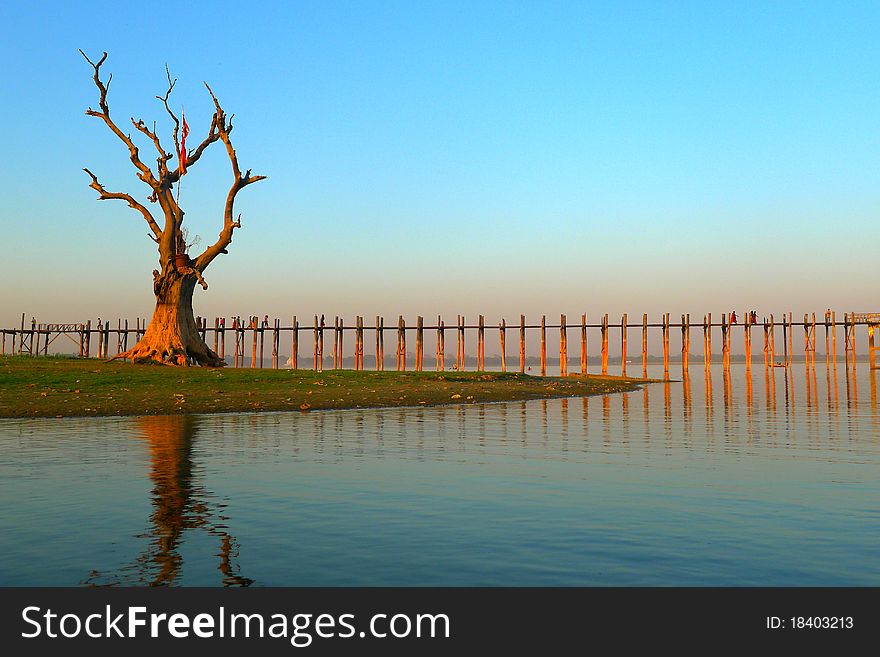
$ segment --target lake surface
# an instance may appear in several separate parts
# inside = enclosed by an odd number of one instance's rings
[[[877,374],[860,362],[854,375],[841,364],[828,371],[821,361],[814,370],[796,363],[790,372],[734,364],[730,376],[692,364],[688,381],[651,384],[636,392],[599,397],[450,407],[263,414],[0,421],[0,585],[172,584],[177,585],[780,585],[880,585],[880,415],[877,404]]]

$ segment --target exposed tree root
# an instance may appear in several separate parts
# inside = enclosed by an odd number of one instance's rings
[[[180,346],[167,345],[157,346],[143,339],[132,348],[106,361],[108,363],[118,359],[131,361],[133,363],[155,363],[168,366],[183,367],[190,365],[198,365],[210,367],[222,367],[227,364],[215,353],[204,344],[199,337],[200,344],[194,344],[185,349]]]

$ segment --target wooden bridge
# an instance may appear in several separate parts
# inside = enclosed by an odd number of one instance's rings
[[[753,331],[763,335],[764,367],[790,367],[794,353],[794,328],[803,329],[803,355],[808,364],[815,363],[817,327],[825,327],[825,360],[837,362],[837,329],[843,328],[845,363],[856,362],[856,327],[867,326],[870,368],[876,369],[875,329],[880,325],[880,313],[844,313],[842,323],[829,310],[818,323],[815,314],[804,315],[803,321],[794,321],[791,313],[783,314],[781,321],[772,315],[756,322],[747,312],[742,323],[736,323],[725,313],[718,322],[709,314],[693,324],[688,313],[673,323],[668,312],[652,323],[644,313],[640,323],[630,323],[626,313],[614,324],[606,313],[591,323],[585,313],[573,324],[562,314],[558,324],[548,324],[543,314],[538,323],[527,323],[525,315],[520,315],[518,324],[508,325],[503,317],[495,328],[487,326],[484,315],[479,315],[476,323],[467,323],[463,314],[456,317],[455,325],[448,325],[440,316],[429,326],[420,315],[412,326],[400,315],[394,328],[385,325],[384,318],[376,315],[374,324],[368,325],[360,315],[349,325],[337,315],[331,327],[315,315],[309,325],[301,325],[295,315],[288,326],[279,320],[234,317],[227,326],[226,318],[215,318],[211,327],[206,318],[197,318],[202,336],[224,360],[229,346],[234,367],[263,367],[266,341],[271,351],[271,367],[278,368],[282,337],[290,341],[291,367],[300,368],[300,343],[310,343],[312,369],[323,370],[325,362],[325,334],[332,334],[332,367],[339,370],[344,366],[343,350],[346,334],[354,340],[353,365],[356,370],[365,369],[365,337],[372,332],[374,369],[385,370],[385,336],[390,332],[396,335],[396,370],[407,370],[407,337],[415,338],[414,370],[424,370],[426,331],[435,333],[434,370],[467,368],[466,334],[476,337],[475,370],[485,370],[486,332],[497,330],[501,371],[508,371],[507,346],[508,331],[519,337],[518,371],[526,372],[526,336],[539,331],[539,364],[542,377],[547,371],[547,330],[559,331],[559,375],[569,375],[568,343],[570,333],[580,334],[580,374],[588,374],[590,333],[598,333],[600,373],[609,374],[609,344],[613,332],[617,334],[620,348],[619,373],[626,377],[629,353],[628,334],[640,328],[642,376],[647,376],[649,333],[660,334],[664,375],[669,373],[671,332],[680,332],[680,360],[682,372],[689,371],[691,332],[702,329],[704,367],[713,362],[713,336],[720,331],[722,364],[729,369],[732,343],[736,331],[742,335],[746,367],[751,367]],[[8,353],[47,354],[49,346],[62,335],[74,341],[81,357],[91,357],[94,337],[96,358],[107,359],[128,349],[129,339],[140,340],[148,322],[138,319],[133,329],[127,320],[117,320],[115,328],[107,321],[79,324],[37,324],[34,319],[28,329],[23,316],[20,329],[2,329],[2,354],[7,353],[7,338],[11,348]],[[447,358],[446,339],[450,330],[456,337],[455,359]],[[781,344],[777,343],[777,329],[781,329]]]

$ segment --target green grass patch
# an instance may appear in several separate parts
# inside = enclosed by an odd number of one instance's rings
[[[272,411],[305,411],[331,409],[478,403],[560,397],[576,397],[636,390],[645,380],[590,375],[586,377],[539,377],[516,373],[478,372],[420,372],[328,370],[320,373],[309,370],[175,368],[63,357],[2,356],[0,360],[0,417],[45,417]]]

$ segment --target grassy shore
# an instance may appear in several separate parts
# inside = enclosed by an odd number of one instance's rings
[[[0,356],[0,417],[46,417],[196,413],[330,409],[477,403],[559,397],[575,397],[635,390],[645,380],[598,376],[576,377],[537,377],[517,373],[356,371],[331,370],[318,373],[308,370],[174,368],[58,357]]]

